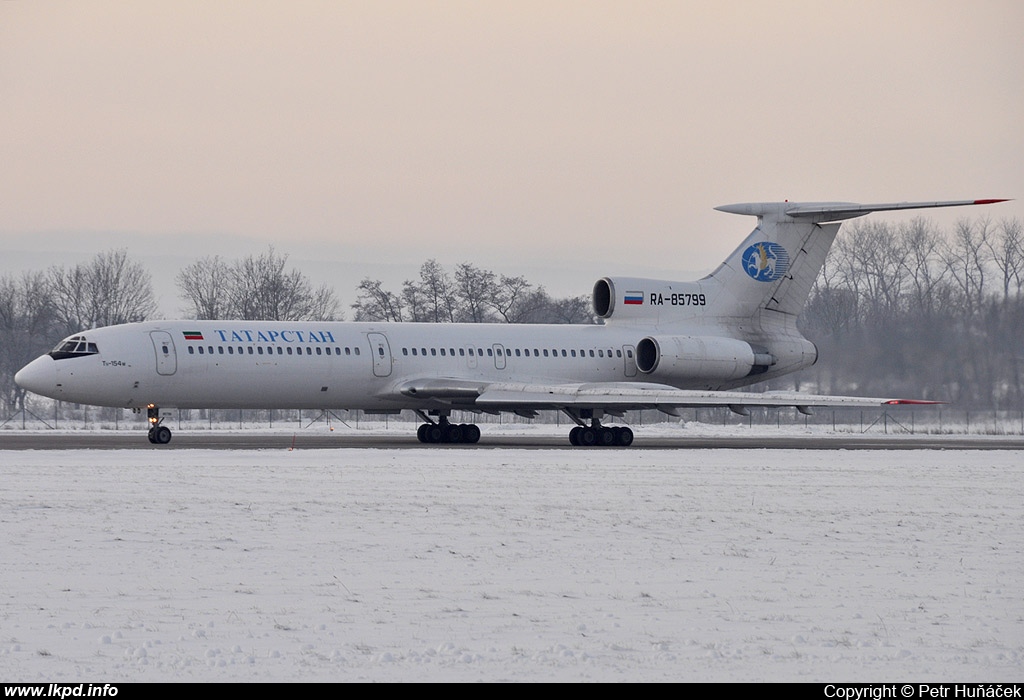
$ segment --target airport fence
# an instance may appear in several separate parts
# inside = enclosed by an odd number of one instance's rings
[[[749,415],[739,415],[725,408],[681,409],[676,417],[656,410],[631,411],[621,418],[606,417],[604,423],[638,427],[669,424],[724,427],[736,430],[784,430],[803,429],[816,432],[892,434],[941,434],[1024,435],[1024,410],[968,410],[945,407],[891,407],[875,409],[818,409],[809,416],[791,408],[773,409],[750,409]],[[313,430],[341,425],[354,429],[386,429],[391,426],[404,431],[422,420],[411,411],[388,415],[342,410],[290,410],[164,409],[160,412],[165,424],[174,429],[194,431],[272,429]],[[39,402],[27,405],[26,410],[0,416],[0,430],[145,430],[148,425],[145,411],[135,412],[129,409],[103,408],[58,402]],[[511,414],[490,415],[455,411],[450,418],[452,422],[497,425],[553,424],[569,426],[573,423],[564,413],[546,410],[533,419]]]

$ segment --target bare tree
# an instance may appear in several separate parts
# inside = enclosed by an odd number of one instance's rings
[[[493,322],[494,317],[490,310],[489,299],[493,298],[495,281],[495,274],[488,270],[484,270],[469,263],[465,262],[457,265],[454,276],[460,308],[459,320],[475,323]]]
[[[355,311],[355,321],[373,321],[400,322],[404,320],[403,313],[402,300],[396,295],[384,289],[382,281],[365,278],[358,287],[359,295],[356,302],[351,306]]]
[[[1007,219],[1002,221],[995,235],[986,241],[992,260],[1001,276],[1003,299],[1004,304],[1009,302],[1011,287],[1014,291],[1014,298],[1019,299],[1024,281],[1024,233],[1020,219]]]
[[[985,293],[986,269],[986,253],[989,249],[990,223],[988,219],[980,219],[977,225],[966,219],[961,219],[957,223],[953,238],[944,248],[943,257],[952,279],[960,292],[959,296],[965,312],[970,315],[981,309]]]
[[[941,236],[926,218],[917,217],[900,229],[902,248],[905,252],[903,265],[908,279],[908,304],[911,311],[926,317],[933,317],[938,310],[937,304],[940,300],[939,288],[944,282],[948,269],[942,262],[940,254]]]
[[[69,269],[58,267],[51,268],[48,275],[50,296],[58,318],[67,333],[83,329],[141,321],[153,315],[156,309],[150,274],[138,263],[128,259],[126,251],[122,249],[97,254],[90,263],[77,265]]]
[[[430,259],[423,264],[420,269],[420,292],[423,296],[429,313],[429,320],[436,323],[446,322],[450,323],[455,321],[455,317],[457,302],[454,284],[451,278],[440,264],[434,259]]]
[[[0,278],[0,398],[5,409],[10,411],[24,408],[25,391],[13,382],[14,375],[19,369],[52,346],[59,331],[56,327],[56,319],[50,299],[47,279],[45,273],[37,271],[29,271],[16,278],[7,276]]]
[[[204,320],[222,319],[228,317],[228,288],[230,281],[230,269],[227,263],[218,256],[206,256],[182,269],[176,277],[176,283],[182,297],[191,304],[191,314],[195,319]]]
[[[544,310],[545,315],[543,321],[548,323],[569,324],[593,324],[597,322],[594,315],[590,298],[584,295],[554,299],[550,299]]]
[[[540,310],[550,301],[542,288],[536,289],[522,276],[511,277],[501,274],[498,282],[492,286],[490,295],[485,301],[501,318],[505,323],[525,323],[535,320]]]
[[[338,301],[332,288],[325,285],[315,288],[306,276],[298,270],[286,269],[288,256],[277,254],[272,246],[264,253],[257,256],[251,255],[229,264],[217,256],[203,258],[181,270],[176,279],[181,296],[189,302],[197,319],[279,320],[285,321],[308,320],[334,320],[338,314]]]

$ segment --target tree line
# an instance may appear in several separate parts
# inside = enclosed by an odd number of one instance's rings
[[[130,259],[124,249],[99,253],[90,261],[69,267],[59,266],[0,277],[0,404],[5,415],[24,408],[25,392],[13,382],[16,371],[51,348],[58,340],[85,329],[152,319],[158,311],[150,275],[141,264]],[[531,322],[576,323],[593,321],[586,296],[554,299],[522,277],[507,277],[463,262],[450,274],[432,259],[421,267],[419,280],[407,280],[398,294],[387,291],[379,280],[364,279],[358,287],[359,298],[352,306],[357,320],[440,322]],[[181,269],[175,279],[180,298],[186,303],[185,317],[201,320],[343,321],[336,291],[326,284],[316,288],[304,273],[288,266],[288,257],[271,247],[263,253],[234,260],[213,256],[203,257]]]
[[[960,220],[952,231],[942,232],[928,219],[919,218],[903,223],[858,222],[843,228],[812,290],[799,326],[819,348],[819,362],[812,368],[772,383],[774,388],[802,388],[827,393],[917,397],[955,402],[962,408],[1023,409],[1024,405],[1024,233],[1020,220]],[[150,274],[121,249],[100,253],[87,263],[0,277],[0,401],[6,414],[24,408],[25,393],[13,383],[16,371],[64,337],[83,329],[152,319],[157,311]],[[521,276],[499,274],[464,261],[449,270],[431,258],[397,290],[387,289],[381,281],[365,277],[359,284],[352,314],[357,321],[456,323],[595,323],[588,295],[556,299]],[[189,319],[343,320],[338,299],[331,286],[316,287],[272,247],[260,254],[229,261],[217,256],[200,258],[179,271],[175,281]]]
[[[358,287],[359,298],[353,305],[356,321],[367,321],[453,323],[594,323],[589,297],[585,295],[553,299],[543,287],[534,285],[521,276],[513,277],[480,268],[467,262],[458,264],[451,274],[433,258],[421,265],[418,279],[405,280],[399,293],[385,289],[381,281],[365,278]]]
[[[919,218],[903,223],[858,222],[843,230],[813,288],[799,326],[819,347],[819,362],[796,376],[796,382],[811,383],[821,392],[932,399],[952,402],[963,408],[1022,409],[1024,405],[1024,235],[1020,220],[961,219],[951,232],[941,232],[927,219]]]

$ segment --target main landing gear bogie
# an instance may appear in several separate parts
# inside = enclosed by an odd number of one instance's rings
[[[570,431],[569,440],[573,446],[590,447],[594,446],[603,447],[627,447],[632,444],[634,437],[633,431],[629,427],[577,426]]]
[[[419,426],[417,433],[417,437],[421,443],[430,444],[473,444],[479,441],[481,434],[479,427],[474,424],[455,424],[443,422],[441,423],[425,423]]]

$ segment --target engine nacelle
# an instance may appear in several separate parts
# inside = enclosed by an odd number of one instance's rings
[[[605,277],[595,283],[592,297],[595,314],[604,319],[609,319],[655,323],[682,319],[697,316],[707,311],[711,301],[710,291],[699,282],[678,282],[640,278],[611,278]]]
[[[726,337],[704,336],[672,336],[652,337],[642,338],[636,345],[636,363],[639,371],[661,381],[675,385],[688,385],[704,387],[712,387],[718,383],[727,382],[764,372],[775,363],[775,358],[767,353],[759,353],[747,342]]]

